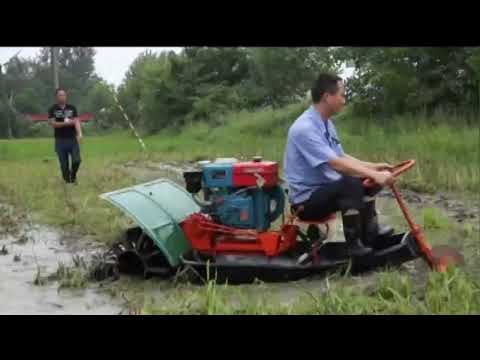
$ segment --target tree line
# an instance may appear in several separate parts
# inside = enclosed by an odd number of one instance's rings
[[[94,112],[99,126],[108,129],[126,125],[113,100],[111,91],[115,91],[127,114],[134,124],[147,133],[154,133],[166,128],[181,128],[184,124],[199,121],[214,121],[224,112],[272,107],[277,108],[306,99],[313,79],[321,71],[338,73],[345,64],[353,65],[354,73],[346,82],[347,100],[353,113],[360,116],[384,117],[422,112],[432,114],[439,109],[443,110],[478,114],[480,107],[480,47],[392,47],[388,48],[348,47],[249,48],[245,47],[186,47],[179,53],[170,52],[154,53],[148,51],[139,55],[131,65],[118,89],[114,89],[95,73],[94,64],[95,49],[87,47],[74,47],[59,49],[59,74],[61,85],[69,90],[69,99],[83,112]],[[35,59],[14,58],[4,67],[0,75],[0,137],[19,137],[29,135],[29,123],[21,119],[20,113],[44,113],[53,100],[52,75],[48,48],[43,48]]]

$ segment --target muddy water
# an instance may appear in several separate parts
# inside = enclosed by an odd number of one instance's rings
[[[118,314],[121,310],[121,305],[107,295],[101,292],[97,285],[93,284],[85,289],[74,290],[66,289],[59,290],[59,285],[57,281],[48,281],[43,285],[35,285],[34,281],[38,272],[45,277],[55,272],[62,261],[67,266],[72,263],[72,257],[76,255],[88,258],[88,254],[96,250],[93,246],[85,250],[85,239],[76,238],[45,227],[36,226],[24,232],[28,240],[23,244],[18,244],[18,236],[6,235],[0,237],[0,249],[5,248],[8,254],[2,252],[0,256],[0,314],[48,314],[52,315],[63,314]]]

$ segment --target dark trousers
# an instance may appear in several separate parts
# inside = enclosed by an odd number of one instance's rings
[[[56,139],[55,144],[55,150],[57,154],[59,161],[62,174],[64,181],[68,183],[72,183],[76,181],[76,176],[81,163],[80,148],[76,138],[66,138],[64,139]],[[71,168],[70,165],[70,158],[71,160]]]
[[[325,217],[332,213],[339,211],[343,213],[351,209],[361,211],[365,206],[364,196],[370,197],[376,195],[381,190],[380,186],[369,188],[365,188],[362,184],[363,179],[349,176],[343,176],[341,180],[329,184],[314,191],[307,201],[292,207],[292,210],[296,211],[300,205],[304,208],[298,215],[301,220],[308,221],[314,221]]]

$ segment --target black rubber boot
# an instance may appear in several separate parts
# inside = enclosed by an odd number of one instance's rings
[[[65,182],[66,183],[71,183],[71,173],[69,169],[62,169],[62,175],[63,179]]]
[[[375,239],[380,236],[388,236],[392,234],[394,230],[392,227],[379,225],[378,220],[378,215],[376,211],[375,204],[375,200],[372,200],[365,203],[364,209],[361,210],[363,229],[363,239],[366,245],[370,245],[374,243]]]
[[[77,185],[77,173],[79,169],[80,165],[80,161],[76,162],[73,162],[72,164],[71,179],[71,183]]]
[[[350,257],[356,257],[363,256],[369,254],[372,250],[372,248],[367,247],[366,248],[362,242],[362,228],[361,217],[360,213],[356,210],[348,210],[342,214],[345,240],[346,240],[348,248],[348,253]]]

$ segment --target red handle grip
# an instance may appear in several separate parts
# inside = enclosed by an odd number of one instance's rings
[[[404,172],[408,170],[414,165],[416,161],[412,159],[411,160],[407,160],[402,162],[394,167],[394,169],[392,172],[393,177],[395,178],[397,177]],[[372,187],[376,184],[373,180],[368,178],[363,181],[363,185],[366,187]]]

